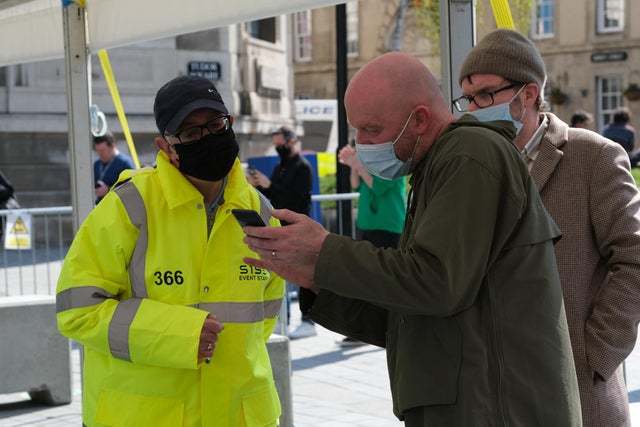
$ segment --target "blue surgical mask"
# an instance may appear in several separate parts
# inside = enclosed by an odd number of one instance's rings
[[[419,142],[420,138],[417,140],[410,158],[405,162],[397,158],[395,151],[395,145],[403,134],[407,126],[413,115],[413,110],[405,123],[399,135],[392,141],[379,144],[356,144],[356,148],[357,154],[360,160],[371,174],[383,179],[390,180],[407,175],[411,172],[412,160]]]
[[[516,135],[520,132],[523,126],[522,117],[524,116],[525,110],[523,109],[520,119],[516,119],[511,115],[510,106],[513,101],[520,93],[524,87],[524,85],[511,99],[509,102],[504,103],[480,109],[469,113],[481,122],[502,121],[507,121],[512,123],[516,130]]]

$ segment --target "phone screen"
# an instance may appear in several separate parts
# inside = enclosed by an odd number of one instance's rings
[[[256,211],[252,210],[236,209],[232,209],[232,213],[236,219],[242,227],[247,226],[266,226],[266,225],[260,216]]]

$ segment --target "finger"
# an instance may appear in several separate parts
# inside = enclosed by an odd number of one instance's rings
[[[286,237],[292,232],[285,227],[257,227],[247,226],[243,228],[244,233],[248,236],[264,239],[277,239],[281,238]]]
[[[204,328],[203,332],[214,334],[218,334],[219,333],[224,329],[224,325],[221,323],[215,320],[211,319],[207,319],[205,322]]]
[[[299,214],[289,210],[285,209],[274,209],[272,212],[272,216],[280,220],[283,220],[290,224],[298,223],[303,221],[308,217],[305,215]],[[287,228],[285,227],[279,227],[282,228]]]
[[[263,252],[280,251],[283,249],[283,241],[274,239],[263,239],[245,236],[243,240],[247,245],[251,249],[256,252],[265,251]]]

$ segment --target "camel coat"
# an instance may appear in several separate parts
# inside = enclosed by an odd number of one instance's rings
[[[531,172],[545,206],[562,231],[563,237],[555,247],[579,385],[584,426],[630,426],[627,392],[623,378],[622,363],[634,347],[640,315],[640,196],[629,170],[628,156],[621,146],[591,131],[571,128],[551,113],[545,113],[549,120],[549,126],[540,144],[538,155],[533,164]]]

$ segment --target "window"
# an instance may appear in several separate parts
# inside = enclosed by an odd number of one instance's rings
[[[616,32],[622,31],[624,27],[624,0],[597,0],[597,29],[599,33]]]
[[[346,4],[347,28],[347,52],[349,56],[357,56],[359,51],[359,33],[358,29],[359,24],[358,13],[358,1],[352,1],[347,3]]]
[[[298,62],[306,62],[311,60],[312,52],[312,34],[311,21],[312,11],[302,11],[294,14],[294,38],[295,60]]]
[[[277,35],[276,28],[276,18],[272,17],[255,21],[248,22],[246,26],[247,31],[251,37],[273,43],[275,43]]]
[[[554,0],[535,0],[535,7],[533,10],[532,36],[537,39],[554,37]]]
[[[7,68],[5,67],[0,67],[0,87],[8,86],[7,85]]]
[[[597,110],[598,128],[602,129],[612,121],[615,110],[623,105],[622,88],[622,77],[620,76],[597,77]]]

